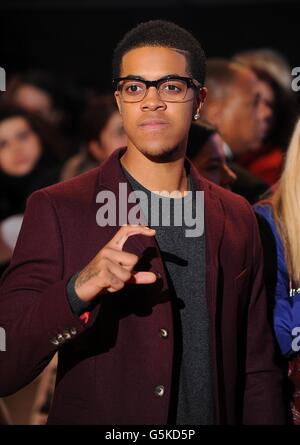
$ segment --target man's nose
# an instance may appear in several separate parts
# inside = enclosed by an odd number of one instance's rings
[[[267,102],[267,101],[262,99],[260,103],[259,112],[261,118],[267,120],[265,119],[269,120],[272,118],[273,114],[273,110],[272,105]]]
[[[166,108],[166,104],[161,99],[157,88],[153,86],[149,87],[146,93],[146,95],[142,102],[142,109],[147,109],[154,110],[158,108]]]

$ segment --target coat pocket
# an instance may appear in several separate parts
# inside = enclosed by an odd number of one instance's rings
[[[248,275],[248,269],[246,266],[234,279],[234,285],[237,290],[241,284],[242,284],[244,280]]]

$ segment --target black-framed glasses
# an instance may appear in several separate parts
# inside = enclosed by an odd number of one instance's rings
[[[119,91],[121,98],[124,102],[138,102],[144,99],[150,87],[155,87],[157,90],[161,100],[167,102],[181,102],[185,100],[187,95],[188,89],[190,88],[195,90],[201,88],[200,83],[194,79],[187,77],[169,75],[156,80],[151,81],[132,76],[116,78],[113,81],[114,89]]]

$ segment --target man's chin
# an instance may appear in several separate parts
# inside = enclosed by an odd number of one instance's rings
[[[181,157],[182,156],[181,152],[178,147],[179,146],[171,147],[164,147],[166,148],[158,147],[146,147],[144,146],[139,149],[142,154],[146,157],[152,161],[162,163],[171,162]]]

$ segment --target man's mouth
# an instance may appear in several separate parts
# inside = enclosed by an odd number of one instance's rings
[[[142,122],[139,126],[141,128],[147,130],[160,130],[165,128],[169,125],[168,122],[165,121],[160,119],[150,119]]]

